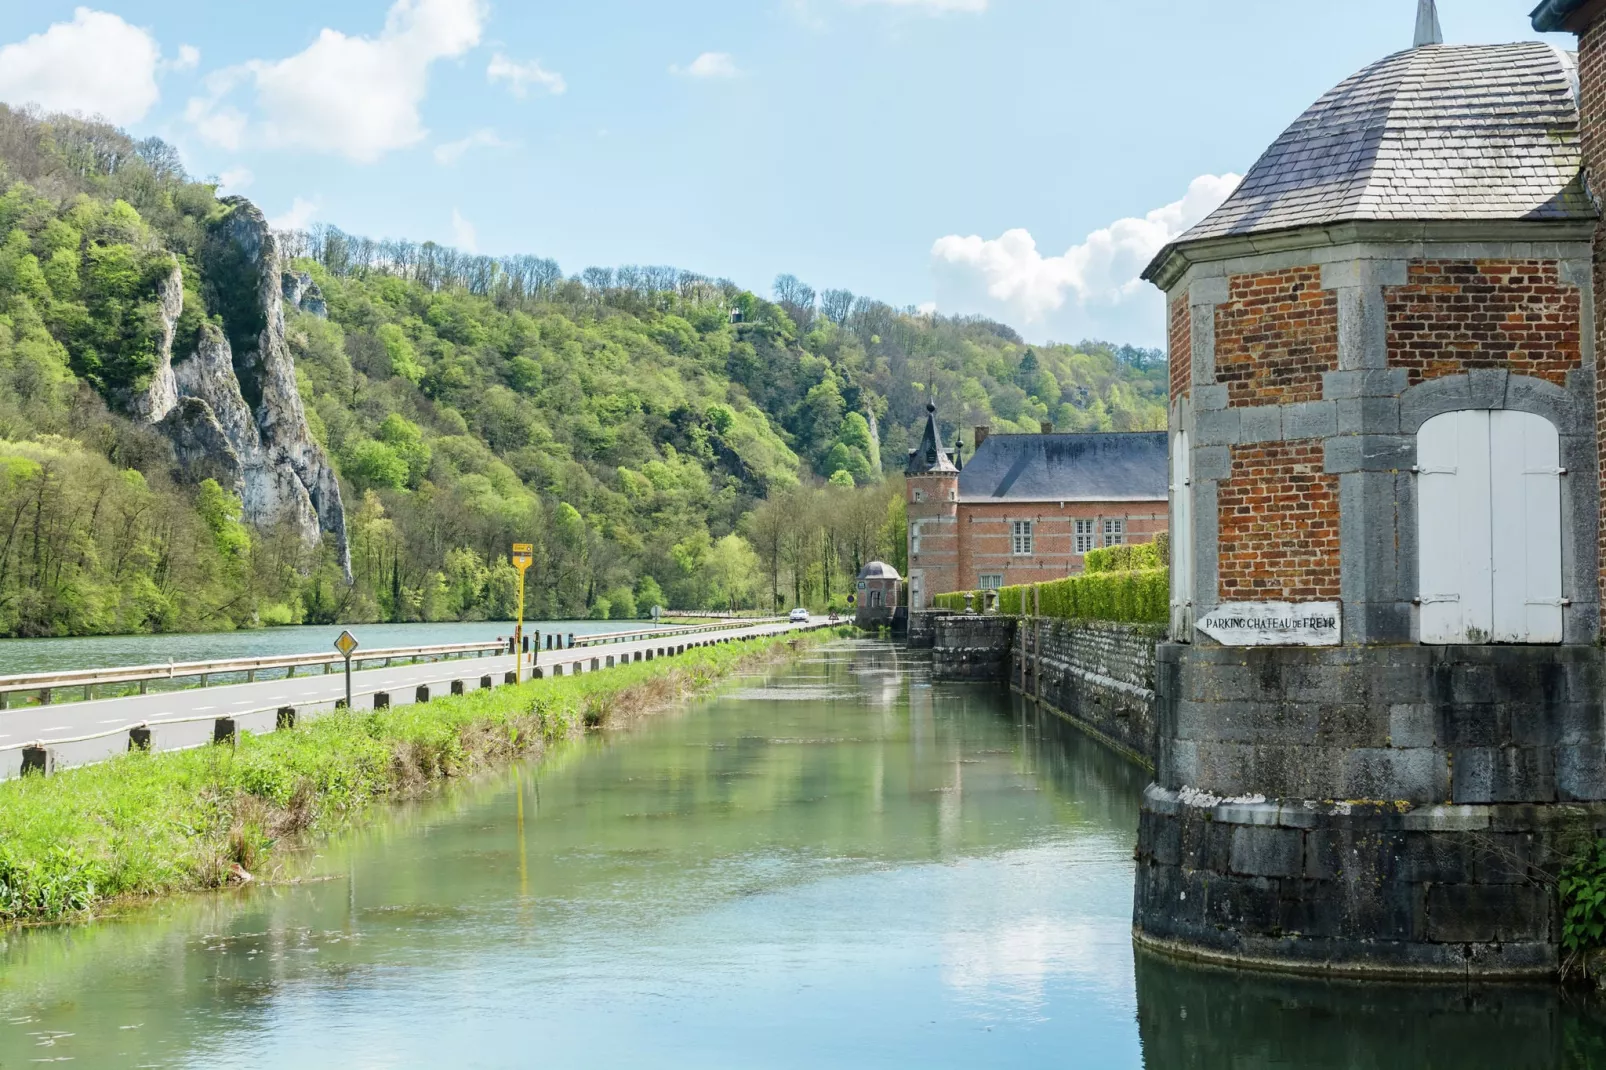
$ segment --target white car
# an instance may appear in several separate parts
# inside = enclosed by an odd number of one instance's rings
[[[797,608],[790,612],[789,621],[795,623],[808,623],[810,620],[810,614],[808,610],[804,608]]]

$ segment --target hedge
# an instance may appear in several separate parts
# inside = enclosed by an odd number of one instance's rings
[[[1143,571],[1169,567],[1169,538],[1163,532],[1153,542],[1124,545],[1092,550],[1085,556],[1085,573],[1097,573]]]
[[[1161,567],[1112,571],[1089,571],[1083,575],[1037,585],[1006,587],[998,591],[998,613],[1010,616],[1030,615],[1035,608],[1044,617],[1097,620],[1121,623],[1166,623],[1169,618],[1170,596],[1169,569]],[[964,612],[966,591],[935,596],[934,603],[941,608]],[[983,592],[973,592],[975,611],[982,612],[985,605]],[[1035,602],[1031,593],[1034,586],[1041,591]]]

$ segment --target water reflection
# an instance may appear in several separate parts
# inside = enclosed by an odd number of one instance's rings
[[[1585,1066],[1564,1052],[1598,1035],[1592,1021],[1548,993],[1479,997],[1475,1004],[1186,969],[1134,955],[1130,941],[1131,855],[1144,773],[1074,730],[981,687],[933,686],[921,663],[884,644],[846,642],[772,677],[745,680],[701,708],[561,750],[547,761],[406,809],[302,862],[305,882],[185,901],[96,926],[9,933],[0,947],[0,1066],[68,1056],[83,1065],[248,1066],[775,1066],[1406,1067],[1457,1051],[1457,1066]],[[1411,1031],[1484,1040],[1401,1043]]]

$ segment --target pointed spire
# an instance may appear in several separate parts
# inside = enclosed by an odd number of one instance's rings
[[[1434,0],[1418,0],[1418,8],[1414,43],[1413,47],[1443,44],[1443,35]]]
[[[957,473],[949,453],[943,445],[934,403],[928,403],[926,428],[919,447],[911,452],[906,475],[920,475],[936,473]]]

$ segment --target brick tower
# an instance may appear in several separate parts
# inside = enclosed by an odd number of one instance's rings
[[[911,610],[928,608],[932,595],[959,590],[959,544],[957,528],[959,485],[958,453],[944,448],[933,402],[927,406],[927,422],[920,446],[910,452],[906,470],[906,498],[908,529],[908,552]]]
[[[1173,573],[1172,641],[1159,650],[1159,760],[1141,812],[1134,932],[1141,944],[1194,957],[1354,974],[1528,975],[1555,972],[1559,926],[1550,878],[1573,848],[1606,828],[1606,744],[1599,637],[1599,492],[1592,244],[1598,216],[1583,183],[1574,57],[1549,45],[1442,46],[1431,2],[1423,0],[1416,47],[1384,59],[1337,86],[1279,137],[1222,207],[1158,255],[1145,275],[1167,294],[1170,326]]]

